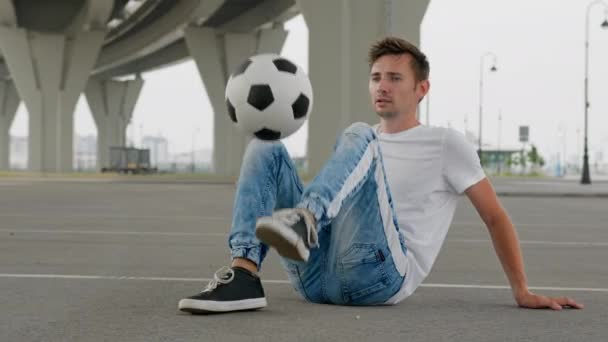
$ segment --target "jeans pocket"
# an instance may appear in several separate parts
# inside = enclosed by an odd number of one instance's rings
[[[383,303],[386,299],[381,292],[388,287],[388,278],[384,266],[385,256],[382,250],[378,249],[375,244],[353,244],[350,248],[343,253],[339,258],[339,262],[342,293],[345,304],[356,305],[370,305]]]

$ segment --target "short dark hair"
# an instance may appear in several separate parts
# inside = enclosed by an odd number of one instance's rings
[[[397,55],[408,54],[413,57],[411,65],[415,74],[416,81],[420,81],[427,80],[429,76],[430,68],[426,55],[419,50],[415,45],[401,38],[389,36],[382,39],[376,42],[369,48],[368,61],[370,68],[381,57],[385,55]]]

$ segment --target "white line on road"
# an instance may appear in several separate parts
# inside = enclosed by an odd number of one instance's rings
[[[90,230],[86,231],[78,230],[18,230],[0,229],[0,232],[6,233],[29,234],[72,234],[95,235],[134,235],[139,236],[143,235],[160,236],[203,236],[226,237],[229,235],[225,233],[207,233],[185,232],[162,232],[140,231],[110,231]]]
[[[164,232],[142,231],[115,231],[93,230],[53,230],[11,229],[0,229],[0,233],[27,234],[47,234],[102,235],[152,236],[185,236],[218,237],[223,238],[228,237],[229,233],[194,232]],[[560,241],[528,240],[520,240],[521,245],[537,245],[560,246],[608,247],[608,242]],[[448,242],[465,243],[490,243],[491,241],[487,239],[448,239]]]
[[[209,220],[227,221],[233,218],[226,216],[203,216],[181,215],[147,215],[143,216],[131,215],[90,214],[61,214],[53,213],[62,219],[104,219],[127,220],[154,220],[158,219],[179,220],[198,220],[202,221]],[[37,218],[48,219],[51,214],[16,214],[0,213],[0,217],[27,218]]]
[[[58,279],[81,280],[129,280],[152,281],[179,282],[208,282],[213,279],[208,278],[191,278],[169,277],[151,277],[129,276],[96,275],[72,275],[50,274],[20,274],[0,273],[0,278],[18,278],[41,279]],[[289,284],[289,280],[264,280],[263,283],[278,284]]]
[[[570,241],[566,242],[556,241],[530,240],[520,240],[520,244],[525,245],[541,245],[564,246],[575,246],[598,247],[604,247],[608,246],[608,242],[586,242]],[[491,240],[485,239],[449,239],[448,242],[473,243],[491,243]]]
[[[549,222],[545,223],[513,223],[517,227],[542,227],[546,228],[561,227],[584,228],[604,228],[606,224],[593,224],[571,223],[560,223]],[[478,222],[453,222],[450,226],[469,227],[484,227],[484,223],[480,221]]]
[[[72,275],[50,274],[22,274],[0,273],[0,278],[29,279],[57,279],[80,280],[127,280],[150,281],[181,282],[207,282],[211,280],[210,278],[191,278],[169,277],[151,277],[129,276],[93,275]],[[510,286],[498,285],[462,284],[452,284],[429,283],[420,285],[421,287],[430,288],[467,289],[485,289],[510,290]],[[529,289],[533,290],[550,291],[594,292],[608,292],[608,288],[567,287],[530,286]],[[273,284],[289,284],[289,280],[263,280],[264,283]]]
[[[104,214],[55,214],[62,219],[87,219],[128,220],[184,220],[207,221],[231,221],[233,217],[225,216],[204,216],[182,215],[129,215],[120,214],[116,215]],[[589,228],[605,228],[604,224],[563,223],[562,223],[549,222],[545,223],[514,223],[518,227],[543,227],[547,228],[558,227]],[[52,214],[30,214],[8,213],[0,213],[0,218],[35,218],[48,219]],[[453,222],[450,226],[467,227],[483,227],[483,222],[478,221],[474,222]],[[105,207],[99,209],[106,209]]]
[[[233,218],[226,216],[203,216],[181,215],[146,215],[144,216],[132,215],[84,214],[60,214],[51,217],[55,218],[58,217],[64,220],[81,219],[112,220],[125,220],[129,221],[150,220],[187,221],[198,221],[202,222],[209,221],[223,221],[230,222]],[[598,224],[566,223],[554,223],[548,222],[546,223],[516,223],[515,227],[546,228],[571,227],[574,228],[604,228],[606,225]],[[0,218],[21,218],[48,219],[52,216],[48,214],[30,214],[0,213]],[[455,222],[450,226],[459,227],[476,227],[483,228],[483,222]]]
[[[489,285],[467,284],[449,284],[430,283],[426,284],[422,284],[421,287],[434,288],[444,288],[467,289],[491,289],[508,290],[512,289],[508,286],[502,285]],[[608,292],[608,288],[596,288],[574,287],[559,287],[537,286],[529,286],[529,290],[550,291],[565,291],[588,292]]]

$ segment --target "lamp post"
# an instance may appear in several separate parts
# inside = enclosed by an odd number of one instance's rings
[[[498,142],[497,146],[498,154],[497,158],[498,160],[498,175],[502,174],[501,173],[502,160],[501,147],[501,143],[502,123],[502,114],[501,110],[499,110],[498,119]]]
[[[582,173],[581,184],[591,184],[590,171],[589,173],[588,142],[588,111],[590,104],[588,98],[588,93],[589,87],[588,83],[589,69],[589,18],[591,9],[596,5],[602,5],[604,8],[605,18],[601,25],[601,28],[608,29],[608,5],[602,0],[597,0],[588,4],[586,13],[585,30],[585,68],[584,91],[584,134],[583,168]]]
[[[195,155],[195,138],[199,131],[199,127],[197,126],[198,127],[194,127],[192,134],[191,155],[191,172],[194,173],[195,173],[196,169],[195,162],[196,164]]]
[[[487,57],[492,57],[492,65],[488,71],[495,72],[497,71],[496,63],[497,65],[497,56],[491,52],[487,52],[481,56],[480,61],[480,72],[479,95],[479,124],[478,147],[478,155],[483,166],[482,151],[482,136],[483,100],[483,77],[485,69],[484,68],[484,62]]]

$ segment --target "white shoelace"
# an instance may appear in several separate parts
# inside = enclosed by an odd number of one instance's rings
[[[234,272],[231,268],[227,266],[223,266],[223,267],[216,271],[214,275],[214,279],[213,279],[207,284],[206,288],[201,291],[203,292],[208,292],[213,290],[220,284],[227,284],[231,282],[234,278]]]

